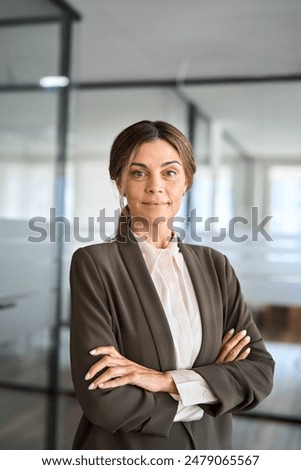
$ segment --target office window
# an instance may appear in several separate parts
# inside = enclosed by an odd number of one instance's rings
[[[300,234],[301,230],[301,166],[272,166],[269,171],[270,197],[270,212],[273,214],[273,218],[271,222],[273,232],[285,235],[293,235]]]

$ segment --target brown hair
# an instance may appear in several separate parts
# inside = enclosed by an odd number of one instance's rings
[[[111,147],[109,168],[110,178],[115,181],[122,190],[123,185],[123,181],[126,176],[131,163],[141,145],[146,142],[151,142],[160,139],[164,140],[174,147],[182,160],[183,166],[187,181],[187,190],[192,186],[193,180],[193,176],[196,170],[193,152],[191,144],[184,134],[171,124],[163,121],[152,121],[144,120],[133,124],[125,129],[117,135]],[[128,206],[121,207],[122,211],[120,221],[126,222],[130,216],[130,212]],[[119,233],[121,230],[120,223],[119,225]]]

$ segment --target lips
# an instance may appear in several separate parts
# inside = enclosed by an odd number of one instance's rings
[[[169,205],[169,202],[143,202],[144,205],[155,206],[162,206]]]

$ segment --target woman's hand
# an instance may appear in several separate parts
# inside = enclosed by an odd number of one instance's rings
[[[241,360],[246,359],[250,352],[250,348],[245,349],[249,342],[250,342],[250,338],[247,334],[247,330],[242,330],[235,334],[235,330],[232,329],[227,332],[223,338],[219,353],[215,361],[215,363],[219,364]]]
[[[86,381],[93,379],[88,388],[91,390],[98,388],[103,389],[114,388],[126,385],[134,385],[142,388],[150,392],[160,392],[177,393],[177,389],[172,377],[169,373],[161,372],[147,368],[125,358],[112,346],[106,346],[96,348],[89,353],[95,356],[102,355],[102,358],[91,367],[85,377]],[[101,375],[95,377],[100,371]]]
[[[85,377],[86,380],[93,380],[88,387],[91,391],[98,388],[103,389],[114,388],[126,385],[134,385],[144,389],[150,392],[166,392],[177,395],[178,391],[171,375],[166,372],[161,372],[147,368],[127,359],[123,356],[112,346],[105,346],[96,348],[89,353],[95,356],[102,356],[102,358],[91,367]],[[246,359],[250,352],[250,348],[245,349],[250,340],[245,329],[236,333],[233,329],[226,333],[223,338],[219,353],[215,361],[218,364]]]

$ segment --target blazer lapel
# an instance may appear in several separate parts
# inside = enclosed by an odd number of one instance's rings
[[[216,315],[215,317],[214,293],[209,282],[205,268],[202,264],[194,251],[180,241],[179,241],[178,245],[183,256],[193,284],[200,312],[202,324],[202,343],[201,348],[195,362],[198,365],[207,364],[209,361],[214,360],[216,355],[213,347],[214,341],[211,339],[216,338],[217,332]]]
[[[173,370],[176,368],[176,364],[174,348],[172,336],[164,310],[156,289],[143,257],[142,253],[134,236],[127,226],[126,234],[116,236],[121,255],[134,285],[149,325],[157,352],[159,363],[162,371]]]

